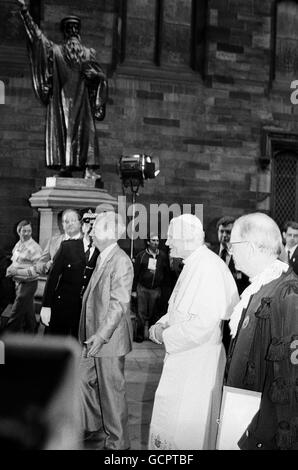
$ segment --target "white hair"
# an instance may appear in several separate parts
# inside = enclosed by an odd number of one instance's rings
[[[242,216],[236,220],[232,231],[238,230],[241,240],[251,241],[260,251],[276,257],[280,255],[282,247],[282,240],[281,233],[275,221],[266,214],[257,212]]]
[[[94,226],[95,233],[100,230],[101,234],[105,233],[106,238],[118,240],[126,232],[126,227],[120,214],[118,214],[112,211],[106,211],[108,212],[103,212],[97,215]]]
[[[178,239],[198,242],[199,244],[203,244],[204,240],[204,233],[202,224],[200,220],[197,216],[190,214],[184,214],[179,216],[172,219],[170,223],[169,229],[172,228],[172,236],[174,239]]]

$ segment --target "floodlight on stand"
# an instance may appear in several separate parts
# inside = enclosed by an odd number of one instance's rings
[[[136,154],[134,155],[122,155],[120,158],[118,167],[120,176],[122,180],[124,188],[130,186],[131,188],[136,187],[143,186],[146,179],[151,179],[155,178],[156,174],[155,162],[152,160],[151,156],[144,154]]]
[[[144,180],[155,178],[159,173],[159,161],[155,158],[154,160],[150,155],[142,154],[136,154],[132,155],[122,155],[119,160],[118,169],[119,174],[122,181],[123,190],[126,188],[130,187],[132,195],[132,236],[134,232],[135,208],[136,196],[138,193],[139,186],[144,186]],[[131,238],[131,259],[133,259],[133,235]]]

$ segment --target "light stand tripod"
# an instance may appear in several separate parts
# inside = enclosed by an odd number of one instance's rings
[[[141,181],[136,179],[129,179],[124,181],[122,186],[123,188],[123,192],[125,192],[125,188],[130,188],[132,199],[132,215],[131,230],[130,251],[130,257],[132,261],[134,259],[134,255],[133,251],[134,247],[134,242],[135,220],[135,212],[136,196],[139,195],[138,192],[139,188],[141,184]]]
[[[144,180],[149,179],[153,179],[160,172],[155,170],[155,164],[152,160],[151,156],[144,154],[136,154],[134,155],[122,155],[119,161],[118,168],[119,173],[122,180],[122,184],[123,192],[125,192],[125,188],[130,187],[132,198],[132,229],[131,233],[130,256],[133,261],[133,240],[135,228],[135,211],[136,195],[138,195],[139,187],[144,185]]]

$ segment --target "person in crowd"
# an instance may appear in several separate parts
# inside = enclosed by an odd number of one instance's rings
[[[62,214],[62,220],[63,234],[57,235],[49,239],[38,263],[37,264],[36,268],[39,274],[43,275],[48,273],[52,266],[54,257],[58,250],[62,242],[71,239],[78,239],[82,237],[80,215],[76,209],[69,208],[64,210]]]
[[[92,231],[92,235],[95,245],[100,252],[96,267],[84,296],[83,301],[79,331],[79,340],[83,347],[81,362],[82,427],[86,440],[96,442],[98,447],[113,450],[119,450],[128,449],[130,445],[128,431],[128,412],[126,398],[124,370],[125,356],[132,350],[132,326],[130,316],[130,302],[133,279],[133,268],[131,260],[122,249],[118,246],[117,241],[125,231],[125,226],[120,216],[114,212],[105,212],[98,215]]]
[[[21,220],[17,226],[17,233],[20,239],[13,249],[12,256],[12,263],[7,269],[6,273],[8,277],[13,277],[15,284],[15,290],[16,294],[14,302],[12,306],[10,317],[5,327],[5,331],[18,332],[35,333],[37,326],[35,315],[34,302],[34,295],[37,288],[37,284],[38,274],[36,270],[36,264],[40,258],[42,250],[38,243],[32,237],[32,226],[30,220]]]
[[[229,216],[225,216],[220,218],[217,222],[216,226],[218,239],[218,244],[214,250],[226,264],[229,268],[235,280],[238,290],[239,295],[241,295],[243,291],[249,284],[249,280],[247,276],[243,273],[235,268],[234,260],[232,256],[228,250],[228,244],[230,241],[231,231],[236,218]],[[223,343],[227,353],[228,351],[231,339],[230,331],[228,321],[223,321],[222,325],[223,331]]]
[[[15,299],[15,285],[12,277],[7,277],[6,274],[7,269],[11,263],[11,254],[7,253],[3,248],[0,248],[0,332],[4,327],[8,320],[9,315],[7,309],[10,313],[12,305]]]
[[[238,447],[244,450],[261,450],[298,449],[298,405],[297,396],[298,374],[297,360],[298,316],[298,277],[288,265],[278,259],[282,244],[281,233],[276,223],[264,213],[252,213],[241,217],[236,220],[231,233],[230,248],[234,258],[236,268],[244,272],[251,280],[249,287],[242,293],[241,300],[234,310],[230,320],[231,332],[234,339],[229,352],[226,373],[226,384],[229,386],[261,393],[260,408],[239,440]]]
[[[64,335],[71,335],[78,339],[78,329],[83,295],[95,267],[98,255],[98,251],[93,245],[90,235],[93,222],[96,218],[95,214],[87,212],[83,215],[82,224],[83,238],[74,238],[63,241],[54,259],[52,267],[49,273],[45,288],[40,315],[42,323],[47,327],[45,331],[46,334]],[[73,232],[79,233],[75,219],[73,219]],[[65,220],[69,220],[67,214],[70,216],[78,215],[74,212],[67,212]]]
[[[293,269],[296,274],[298,274],[298,223],[295,221],[287,221],[284,225],[283,236],[285,243],[283,253],[285,257],[280,259],[288,263]]]
[[[235,280],[238,290],[240,296],[244,289],[249,285],[249,281],[247,276],[243,273],[235,268],[235,264],[233,258],[228,250],[228,244],[230,240],[231,232],[235,219],[234,217],[224,216],[218,220],[216,225],[219,245],[216,247],[216,251],[220,257],[226,263],[230,270]]]
[[[184,258],[184,266],[170,298],[167,313],[154,325],[150,328],[150,339],[159,344],[164,344],[166,354],[163,370],[155,396],[149,436],[149,449],[158,450],[190,449],[194,450],[215,448],[222,382],[226,359],[221,334],[221,321],[228,318],[239,299],[236,285],[232,275],[225,263],[214,253],[204,245],[204,234],[202,224],[195,215],[185,214],[171,220],[168,231],[167,245],[170,247],[170,256]]]
[[[134,276],[132,297],[137,297],[137,323],[136,342],[142,342],[147,335],[145,335],[145,328],[148,327],[157,320],[158,314],[158,308],[160,308],[160,301],[162,293],[162,288],[169,279],[169,263],[167,255],[163,251],[159,250],[159,236],[152,232],[147,240],[147,248],[139,253],[136,257],[134,267]]]

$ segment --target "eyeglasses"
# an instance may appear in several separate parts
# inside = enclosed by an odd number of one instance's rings
[[[227,249],[229,253],[232,253],[234,243],[235,244],[249,243],[249,241],[245,240],[242,241],[229,242],[225,245],[227,245]]]

